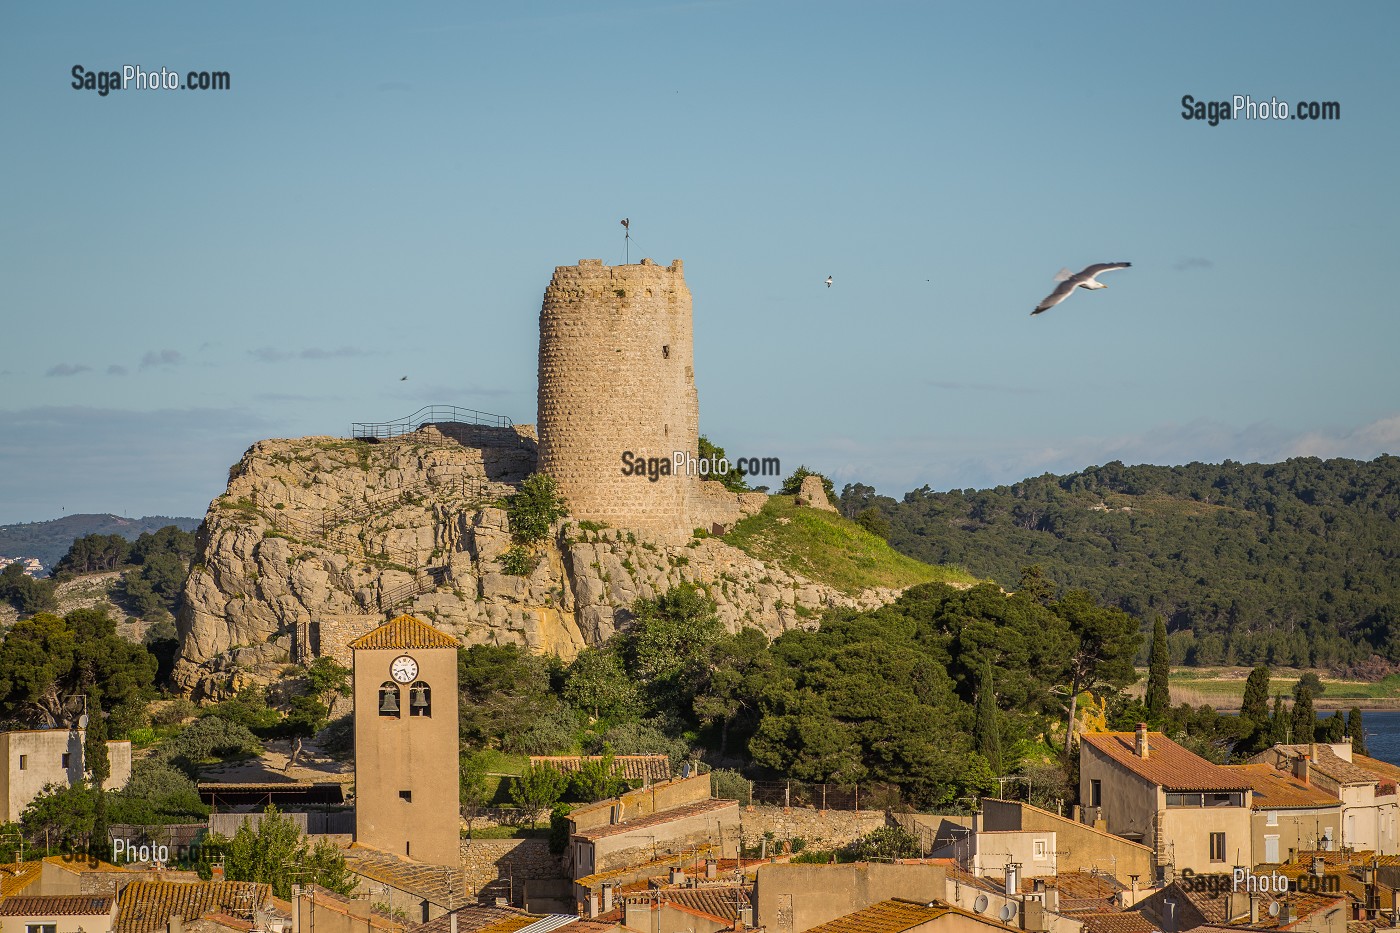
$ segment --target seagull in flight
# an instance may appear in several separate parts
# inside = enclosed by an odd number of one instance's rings
[[[826,287],[831,288],[833,281],[832,276],[829,275],[825,281]]]
[[[1093,290],[1106,288],[1106,285],[1097,281],[1096,277],[1108,271],[1127,268],[1131,266],[1130,262],[1094,263],[1076,274],[1072,274],[1069,269],[1063,269],[1055,276],[1055,280],[1060,283],[1056,289],[1040,303],[1030,314],[1034,315],[1039,314],[1062,302],[1078,287]]]

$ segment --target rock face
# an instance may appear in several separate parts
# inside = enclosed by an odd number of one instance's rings
[[[502,561],[512,544],[503,501],[535,467],[536,445],[532,426],[504,428],[443,424],[379,444],[324,437],[259,442],[232,468],[227,492],[212,503],[199,534],[200,556],[186,586],[175,682],[196,698],[224,696],[247,684],[273,679],[279,666],[327,654],[348,664],[347,643],[393,614],[409,612],[468,643],[513,643],[570,658],[586,645],[598,644],[631,619],[630,608],[638,597],[652,598],[681,583],[701,584],[717,604],[719,616],[732,631],[749,624],[773,635],[814,621],[831,606],[874,607],[894,599],[898,590],[872,590],[850,595],[765,564],[714,537],[683,539],[565,519],[555,525],[551,539],[532,551],[533,568],[524,575],[509,574]],[[730,497],[736,518],[762,508],[763,494]]]

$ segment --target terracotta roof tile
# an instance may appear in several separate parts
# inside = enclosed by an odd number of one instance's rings
[[[51,896],[20,896],[6,898],[0,905],[0,916],[20,917],[73,916],[102,916],[111,914],[116,900],[112,895],[55,895]]]
[[[1149,917],[1138,911],[1106,911],[1098,911],[1077,913],[1073,918],[1083,924],[1085,933],[1159,933],[1160,929]]]
[[[594,840],[660,825],[697,815],[724,809],[737,809],[738,803],[732,800],[708,799],[633,819],[578,832],[574,836],[587,840]]]
[[[349,647],[353,649],[420,649],[450,647],[458,647],[458,640],[409,615],[401,615],[350,642]]]
[[[183,918],[198,919],[208,912],[230,912],[236,916],[263,907],[271,898],[271,886],[263,883],[230,881],[185,883],[181,882],[137,881],[127,885],[120,894],[115,933],[154,933],[165,928],[171,915],[178,914]]]
[[[125,871],[125,867],[84,856],[79,857],[55,855],[45,857],[42,861],[74,873],[79,873],[91,871]]]
[[[514,908],[505,908],[469,906],[456,910],[458,933],[482,933],[487,930],[493,933],[511,933],[515,930],[522,929],[541,918]],[[450,933],[452,913],[444,913],[443,915],[411,928],[412,933]]]
[[[931,905],[895,899],[880,902],[812,928],[806,933],[899,933],[949,913],[952,909],[947,905],[935,902]]]
[[[1313,754],[1315,748],[1316,757],[1311,761],[1311,767],[1341,784],[1362,784],[1379,782],[1380,777],[1338,756],[1327,743],[1318,743],[1314,745],[1277,745],[1260,755],[1267,755],[1274,750],[1289,759]]]
[[[1081,742],[1154,784],[1173,790],[1204,791],[1241,791],[1249,788],[1249,782],[1222,766],[1211,763],[1189,751],[1159,732],[1148,732],[1149,757],[1142,758],[1135,754],[1135,732],[1110,732],[1106,733],[1085,733],[1081,735]]]
[[[1253,790],[1252,805],[1253,809],[1314,808],[1340,806],[1340,800],[1318,787],[1294,777],[1291,770],[1280,769],[1265,763],[1221,766],[1240,775],[1249,782]]]
[[[462,871],[413,861],[379,849],[355,842],[344,852],[348,869],[355,874],[384,883],[424,898],[442,907],[453,907],[470,903],[473,899],[469,891]]]
[[[747,888],[731,885],[696,888],[679,888],[657,892],[649,891],[625,894],[619,898],[623,903],[642,904],[659,901],[699,912],[731,924],[737,919],[739,906],[750,903]]]
[[[615,772],[628,779],[643,779],[657,781],[665,781],[673,777],[669,755],[620,755],[613,758]],[[530,756],[531,764],[548,764],[566,773],[578,771],[584,762],[602,761],[604,756],[579,756]]]
[[[18,894],[40,878],[43,864],[41,860],[34,860],[21,863],[13,863],[0,865],[0,897],[7,898]]]

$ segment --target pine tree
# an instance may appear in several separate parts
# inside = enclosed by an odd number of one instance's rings
[[[1270,725],[1268,737],[1268,742],[1270,746],[1282,743],[1287,743],[1291,737],[1291,719],[1285,710],[1282,696],[1275,696],[1272,714],[1269,721]]]
[[[1258,665],[1250,674],[1245,686],[1239,717],[1250,726],[1245,736],[1245,750],[1252,753],[1267,747],[1272,743],[1273,724],[1269,713],[1268,700],[1270,685],[1270,671],[1266,665]]]
[[[110,760],[106,743],[107,735],[105,717],[99,702],[95,698],[90,710],[90,719],[84,738],[84,762],[95,797],[94,804],[94,824],[89,839],[89,849],[95,855],[100,856],[110,851],[107,811],[107,796],[102,787],[111,775]]]
[[[1366,755],[1365,734],[1361,710],[1353,707],[1348,714],[1347,733],[1351,740],[1353,753],[1357,755]]]
[[[1308,687],[1300,683],[1296,691],[1292,714],[1292,743],[1297,744],[1311,743],[1316,740],[1316,732],[1317,726],[1313,703],[1312,693]]]
[[[977,749],[988,762],[994,774],[1001,774],[1003,765],[1001,753],[996,701],[993,685],[991,663],[987,662],[979,682],[974,737]]]
[[[1155,619],[1153,639],[1149,659],[1149,672],[1147,682],[1145,699],[1149,720],[1155,724],[1161,725],[1165,713],[1170,707],[1169,677],[1170,667],[1168,648],[1164,621],[1160,616]]]

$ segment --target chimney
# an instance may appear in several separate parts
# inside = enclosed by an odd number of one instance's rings
[[[1054,883],[1046,883],[1044,890],[1044,903],[1046,911],[1053,913],[1059,913],[1059,896],[1058,885]]]
[[[1019,875],[1020,865],[1014,862],[1006,864],[1005,871],[1005,894],[1009,897],[1017,897],[1019,890]]]
[[[225,880],[224,875],[224,866],[222,862],[220,862],[213,865],[211,869],[211,881],[217,882],[221,882]]]
[[[1310,783],[1311,760],[1308,755],[1301,755],[1293,761],[1293,771],[1295,778],[1306,784]]]
[[[614,905],[614,887],[612,883],[604,883],[602,886],[602,902],[601,906],[602,912],[606,913],[612,910]]]
[[[705,879],[709,881],[713,881],[717,879],[717,873],[718,869],[716,859],[707,859],[705,867]]]
[[[747,928],[753,926],[753,909],[751,904],[744,902],[739,908],[738,920],[740,928]]]
[[[669,871],[669,883],[672,885],[684,885],[686,880],[685,872],[681,868],[673,867]]]
[[[590,892],[588,895],[586,910],[586,915],[588,919],[594,919],[600,914],[599,905],[599,896],[597,892]]]
[[[1324,857],[1320,856],[1313,856],[1311,863],[1311,869],[1313,875],[1320,878],[1325,875],[1325,871],[1326,861]]]
[[[450,919],[449,923],[450,927],[450,933],[458,933],[458,912],[454,910],[449,915]]]
[[[1251,894],[1249,897],[1249,921],[1251,925],[1257,925],[1260,921],[1260,898],[1256,895]]]
[[[179,914],[173,914],[169,916],[168,925],[168,933],[183,933],[183,917]]]
[[[1138,885],[1138,874],[1133,874],[1129,876],[1130,880],[1130,889],[1131,901],[1128,906],[1135,906],[1138,902],[1139,898]]]
[[[1293,922],[1296,918],[1294,906],[1291,902],[1280,902],[1280,909],[1278,919],[1280,927]]]
[[[1136,728],[1135,747],[1135,754],[1140,758],[1145,759],[1149,758],[1150,752],[1147,731],[1147,725],[1144,723],[1138,723]]]
[[[1320,761],[1319,756],[1319,748],[1317,742],[1312,742],[1309,746],[1309,756],[1312,762],[1316,763]]]
[[[1176,900],[1168,898],[1163,900],[1162,920],[1163,922],[1163,933],[1177,933],[1177,904]]]

